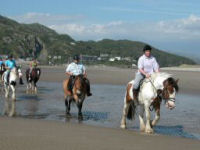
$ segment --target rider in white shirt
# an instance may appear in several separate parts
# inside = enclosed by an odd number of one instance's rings
[[[84,77],[85,82],[87,86],[87,96],[91,96],[92,94],[90,92],[90,83],[88,79],[86,77],[86,70],[84,65],[80,63],[80,57],[77,55],[75,55],[73,59],[73,62],[71,64],[70,63],[66,69],[66,74],[70,76],[69,78],[68,89],[69,91],[70,89],[71,93],[73,88],[74,82],[75,77],[79,75],[83,75]]]
[[[156,58],[151,55],[151,50],[152,48],[148,45],[146,45],[143,49],[144,54],[139,58],[138,63],[138,72],[136,74],[134,82],[133,90],[134,100],[137,101],[137,99],[139,91],[140,84],[144,78],[149,78],[154,72],[158,72],[160,71],[159,66],[159,65],[156,60]]]

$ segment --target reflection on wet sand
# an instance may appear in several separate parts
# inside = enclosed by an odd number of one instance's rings
[[[123,99],[125,87],[124,86],[108,85],[92,85],[93,96],[86,99],[83,105],[83,113],[82,118],[78,118],[77,109],[76,105],[72,103],[71,116],[66,116],[65,113],[64,97],[62,89],[62,84],[58,82],[50,83],[52,82],[39,82],[38,87],[38,94],[26,94],[25,86],[18,87],[17,92],[17,102],[16,106],[17,110],[17,117],[20,117],[36,119],[52,120],[56,120],[64,122],[81,123],[98,126],[108,127],[115,128],[119,128],[121,113],[122,113]],[[198,107],[200,105],[200,101],[198,100],[198,96],[194,96],[179,94],[176,103],[177,107],[172,111],[166,110],[162,103],[161,118],[159,124],[155,128],[155,132],[159,134],[164,134],[168,135],[185,137],[190,138],[195,138],[200,139],[200,121],[199,117],[200,111]],[[138,130],[138,121],[137,116],[135,121],[128,122],[128,127],[132,130]],[[0,110],[2,110],[4,102],[0,100]],[[5,99],[2,95],[0,99]]]

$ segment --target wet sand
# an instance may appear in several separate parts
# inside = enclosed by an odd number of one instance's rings
[[[31,149],[37,150],[41,149],[43,150],[68,149],[72,150],[73,149],[88,149],[86,150],[95,149],[112,149],[119,150],[126,149],[138,149],[143,150],[147,149],[151,150],[158,149],[166,150],[171,149],[177,149],[186,150],[190,149],[195,150],[199,150],[200,145],[200,141],[192,139],[179,138],[171,136],[157,135],[158,134],[148,135],[133,131],[117,129],[98,127],[91,126],[83,124],[74,123],[66,122],[68,123],[50,121],[38,120],[34,120],[18,118],[14,118],[0,117],[0,149],[5,150],[14,150],[12,149],[21,150]],[[108,67],[88,67],[88,77],[92,84],[104,84],[125,85],[130,80],[134,77],[135,70],[131,69],[123,69]],[[174,71],[170,70],[169,72],[173,74],[180,79],[180,84],[181,92],[189,93],[193,93],[200,94],[200,80],[199,78],[200,72],[182,71]],[[65,73],[65,66],[61,67],[42,67],[42,72],[41,81],[52,82],[62,82],[66,78]]]
[[[135,75],[136,69],[127,69],[110,67],[100,66],[95,66],[91,67],[87,67],[87,72],[89,80],[90,78],[91,84],[107,84],[122,85],[126,85],[130,80],[134,79]],[[196,94],[200,94],[200,72],[198,69],[188,70],[188,68],[176,71],[175,69],[165,68],[166,69],[161,69],[161,71],[170,73],[174,75],[174,77],[179,79],[180,92],[183,93]],[[58,67],[42,67],[42,75],[41,80],[45,81],[56,82],[61,82],[66,78],[65,71],[66,67],[64,66],[60,66]]]
[[[199,150],[200,142],[195,140],[159,135],[147,135],[136,132],[124,130],[88,126],[81,124],[64,123],[51,121],[33,120],[18,118],[4,118],[0,117],[0,149],[5,150],[55,150],[55,149],[60,150],[68,149],[71,150],[92,150],[96,149],[101,150],[109,150],[111,149],[116,150],[120,150],[124,149],[129,150],[147,150],[145,149],[152,150],[158,149],[167,150],[175,150],[179,149],[184,150],[192,149],[193,150]]]

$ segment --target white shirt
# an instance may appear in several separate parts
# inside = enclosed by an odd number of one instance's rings
[[[146,73],[151,74],[159,69],[159,66],[155,58],[156,57],[151,56],[149,57],[145,57],[147,56],[143,55],[139,58],[138,63],[138,69],[143,69]]]
[[[71,64],[70,63],[66,69],[66,72],[69,72],[76,76],[84,73],[85,71],[86,70],[84,65],[82,64],[77,64],[73,62]]]

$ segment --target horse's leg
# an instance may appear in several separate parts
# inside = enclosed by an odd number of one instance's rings
[[[35,81],[34,83],[34,91],[36,95],[37,93],[37,86]]]
[[[12,85],[11,84],[12,94],[12,99],[11,106],[11,110],[9,114],[9,115],[11,118],[14,114],[15,116],[16,110],[16,91],[14,86]]]
[[[156,125],[160,118],[160,104],[159,104],[156,109],[155,112],[155,116],[154,121],[153,119],[151,126],[152,124],[152,127]]]
[[[3,115],[8,115],[9,111],[9,88],[6,84],[4,87],[5,91],[5,101],[4,106]]]
[[[128,103],[127,102],[125,98],[124,102],[123,113],[122,112],[121,126],[120,127],[124,129],[126,128],[126,118],[128,110],[130,104]]]
[[[78,115],[79,117],[82,116],[82,112],[80,111],[82,111],[82,107],[83,101],[78,101],[77,103],[78,111]]]
[[[143,132],[145,131],[145,127],[144,118],[143,119],[144,115],[144,105],[140,105],[139,119],[140,123],[140,131]]]
[[[145,132],[148,133],[153,133],[154,132],[152,128],[151,129],[150,118],[150,113],[149,106],[150,106],[147,102],[144,107],[145,108],[146,118],[146,125]]]
[[[70,115],[70,109],[71,101],[69,96],[66,96],[65,100],[66,112],[67,115]]]

